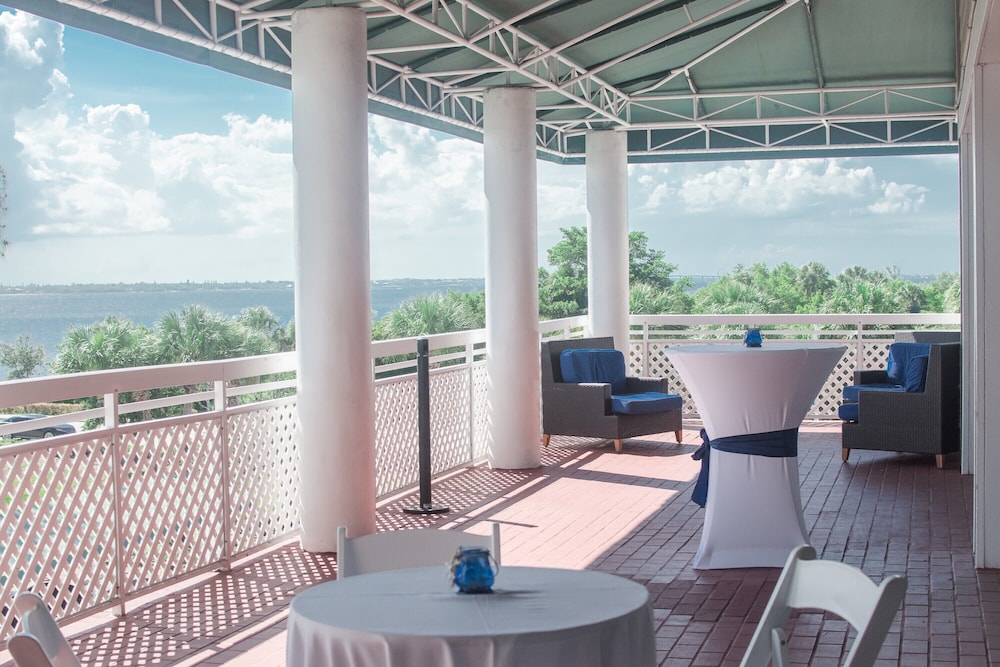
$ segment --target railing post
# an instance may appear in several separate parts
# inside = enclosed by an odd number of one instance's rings
[[[119,604],[117,612],[118,616],[124,617],[126,613],[126,587],[124,579],[124,543],[122,526],[124,510],[122,493],[121,464],[124,454],[121,450],[119,427],[118,390],[104,394],[104,426],[111,429],[110,441],[112,466],[114,521],[116,568],[115,578]]]
[[[468,421],[469,450],[468,462],[471,466],[475,459],[475,433],[476,411],[475,381],[474,372],[474,342],[470,336],[466,333],[465,350],[465,363],[467,367],[468,391],[469,398]]]
[[[856,329],[856,341],[855,364],[855,370],[863,370],[864,366],[863,322],[858,319]]]
[[[223,530],[223,567],[221,571],[226,572],[231,571],[232,561],[232,553],[234,541],[232,533],[231,508],[231,495],[232,491],[229,458],[230,445],[228,423],[228,399],[226,389],[226,379],[214,380],[214,399],[215,409],[220,420],[219,433],[220,452],[221,458]]]

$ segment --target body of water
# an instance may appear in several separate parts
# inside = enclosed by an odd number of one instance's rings
[[[0,294],[0,342],[12,344],[19,335],[28,335],[33,346],[43,345],[46,356],[46,365],[54,359],[66,331],[72,326],[85,326],[102,320],[111,315],[118,316],[152,327],[166,312],[179,311],[189,305],[199,305],[228,316],[235,316],[248,307],[265,306],[285,325],[294,319],[294,294],[292,285],[270,284],[249,287],[186,286],[182,289],[159,289],[146,291],[125,287],[103,291],[84,289],[62,288],[49,292],[37,287],[25,292]],[[450,281],[426,280],[375,281],[372,285],[372,305],[376,319],[395,308],[406,298],[437,292],[482,290],[484,281],[471,279]]]

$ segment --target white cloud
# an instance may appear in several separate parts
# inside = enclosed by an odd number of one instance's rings
[[[645,197],[641,207],[646,210],[657,210],[663,207],[682,208],[685,212],[697,214],[738,212],[745,215],[766,216],[783,216],[810,211],[823,210],[825,215],[847,214],[854,210],[866,210],[872,213],[912,212],[923,204],[924,187],[910,184],[885,183],[879,180],[872,165],[852,166],[847,159],[814,159],[749,161],[741,163],[720,163],[705,170],[705,165],[689,166],[669,172],[665,167],[650,165],[634,170],[633,181]]]
[[[893,182],[883,183],[882,198],[866,207],[871,212],[877,214],[888,214],[913,213],[917,211],[923,206],[928,189],[922,186],[910,184],[900,184]]]

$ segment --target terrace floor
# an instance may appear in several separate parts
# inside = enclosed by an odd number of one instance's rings
[[[487,522],[501,522],[502,564],[589,568],[615,573],[647,585],[654,602],[660,665],[737,665],[781,571],[776,568],[695,571],[690,565],[700,537],[703,511],[688,500],[698,466],[689,456],[696,448],[700,423],[688,421],[681,445],[671,436],[627,441],[621,455],[609,443],[557,437],[543,454],[543,468],[526,471],[493,471],[480,467],[458,471],[434,482],[434,502],[450,506],[450,514],[427,517],[404,514],[400,508],[416,504],[415,493],[385,500],[377,510],[380,530],[431,525],[488,533]],[[806,422],[800,431],[799,466],[806,526],[821,557],[853,563],[877,580],[889,574],[904,574],[909,582],[906,598],[877,663],[881,666],[956,665],[971,667],[1000,663],[1000,570],[975,570],[970,538],[972,477],[960,475],[957,457],[948,457],[944,471],[935,468],[933,457],[854,451],[848,464],[840,463],[840,422]],[[284,665],[285,631],[289,601],[298,590],[335,577],[335,556],[305,553],[292,541],[238,565],[230,573],[212,575],[130,610],[125,618],[95,617],[65,629],[85,667],[222,665],[274,667]],[[821,666],[841,664],[848,633],[844,622],[818,613],[802,613],[793,619],[790,634],[791,659],[797,664]]]

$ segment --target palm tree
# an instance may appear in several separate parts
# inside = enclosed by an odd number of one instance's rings
[[[157,362],[155,334],[151,329],[120,317],[110,316],[103,321],[88,325],[71,327],[64,336],[52,367],[53,373],[72,373],[145,366]]]
[[[470,306],[470,300],[463,298],[460,293],[449,292],[448,296],[438,293],[407,299],[396,309],[388,313],[376,323],[373,329],[373,338],[378,339],[403,338],[466,330],[479,327],[481,318]]]

